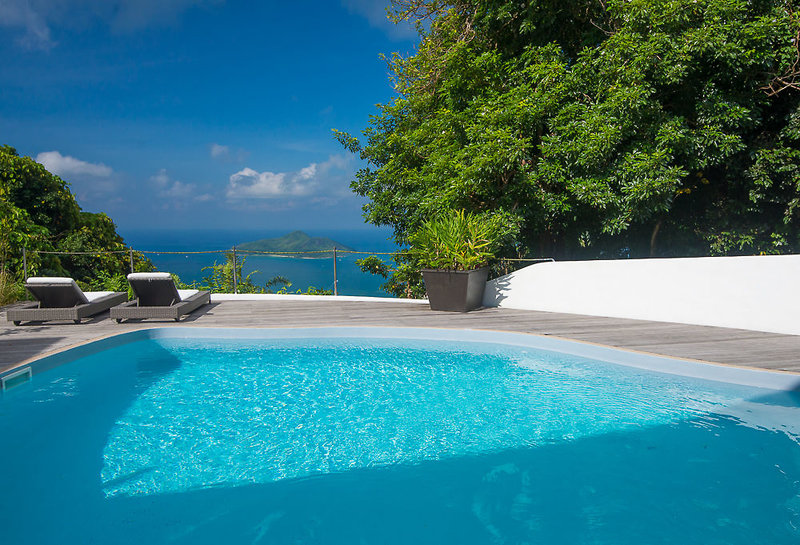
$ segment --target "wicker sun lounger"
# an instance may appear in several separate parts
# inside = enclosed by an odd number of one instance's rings
[[[7,319],[17,325],[24,321],[40,321],[71,320],[78,324],[84,318],[100,313],[127,300],[127,292],[83,292],[71,278],[59,277],[30,277],[26,282],[25,287],[38,301],[18,308],[9,309],[7,313]]]
[[[210,291],[178,290],[170,274],[166,273],[133,273],[126,276],[137,299],[111,308],[110,315],[119,323],[124,319],[141,319],[150,318],[179,320],[183,316],[210,302]]]

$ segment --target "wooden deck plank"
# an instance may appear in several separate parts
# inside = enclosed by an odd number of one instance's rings
[[[519,332],[553,336],[670,356],[796,372],[800,372],[800,336],[701,326],[498,308],[485,309],[465,314],[431,311],[426,305],[395,302],[375,302],[331,300],[270,300],[266,301],[226,301],[213,303],[194,313],[179,323],[168,321],[148,321],[117,324],[106,313],[78,325],[67,323],[30,324],[17,327],[6,321],[5,309],[0,309],[0,372],[29,359],[116,333],[154,327],[256,327],[260,328],[342,326],[376,326],[462,328]]]

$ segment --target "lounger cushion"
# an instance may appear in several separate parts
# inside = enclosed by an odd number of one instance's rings
[[[138,273],[131,273],[127,275],[127,280],[167,280],[172,278],[171,274],[166,272],[142,272]]]
[[[29,277],[26,281],[27,284],[50,284],[77,285],[73,279],[68,277]]]
[[[108,291],[98,291],[96,292],[83,292],[86,298],[90,302],[92,302],[104,297],[112,294],[116,292]]]
[[[199,293],[199,290],[189,289],[182,290],[180,289],[178,290],[177,290],[179,295],[181,299],[181,301],[185,301],[188,298]]]
[[[31,277],[26,280],[26,287],[31,294],[36,298],[39,303],[40,308],[68,308],[83,304],[87,304],[89,301],[84,293],[78,286],[73,279],[62,277]]]

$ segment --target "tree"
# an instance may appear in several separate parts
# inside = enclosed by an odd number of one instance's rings
[[[424,220],[452,208],[492,215],[501,214],[519,230],[504,255],[545,255],[563,259],[630,256],[674,256],[799,251],[800,155],[800,20],[797,1],[694,0],[522,1],[492,0],[394,0],[394,18],[416,22],[422,37],[416,54],[406,57],[395,55],[389,62],[398,97],[381,107],[364,132],[364,142],[336,130],[338,141],[368,162],[351,186],[355,192],[370,199],[363,209],[368,222],[393,226],[397,243],[405,245]]]
[[[72,277],[88,288],[103,289],[110,285],[119,285],[130,268],[130,254],[111,219],[103,213],[82,212],[66,182],[29,157],[20,157],[14,148],[0,145],[0,271],[6,284],[21,281],[23,274],[23,248],[27,249],[28,275],[60,275]],[[141,253],[133,252],[135,270],[153,270],[152,264]],[[83,255],[55,255],[44,252],[99,252]],[[118,252],[113,254],[100,252]]]
[[[33,247],[47,245],[47,230],[33,223],[26,212],[14,206],[8,201],[4,185],[0,184],[0,306],[14,301],[21,297],[22,291],[18,281],[18,271],[23,269],[23,256],[20,249],[27,246]],[[32,256],[30,266],[32,270],[37,270],[40,264],[37,256]]]
[[[30,272],[48,274],[66,274],[58,259],[52,255],[40,254],[35,251],[54,251],[54,232],[66,233],[75,226],[80,210],[65,182],[50,173],[41,165],[26,157],[19,157],[15,149],[9,146],[0,146],[0,213],[0,239],[2,243],[2,258],[5,271],[15,277],[21,276],[23,265],[23,247],[31,250],[28,263]]]
[[[80,208],[65,181],[46,170],[44,166],[27,157],[20,157],[14,148],[7,146],[0,146],[0,170],[6,198],[17,207],[26,210],[33,222],[48,229],[52,236],[59,237],[75,228],[79,220]]]

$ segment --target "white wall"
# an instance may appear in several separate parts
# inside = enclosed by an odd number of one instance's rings
[[[532,265],[500,278],[488,282],[483,306],[491,306],[728,327],[789,334],[800,334],[800,255],[780,256],[712,257],[694,258],[609,260],[603,261],[546,262]]]

